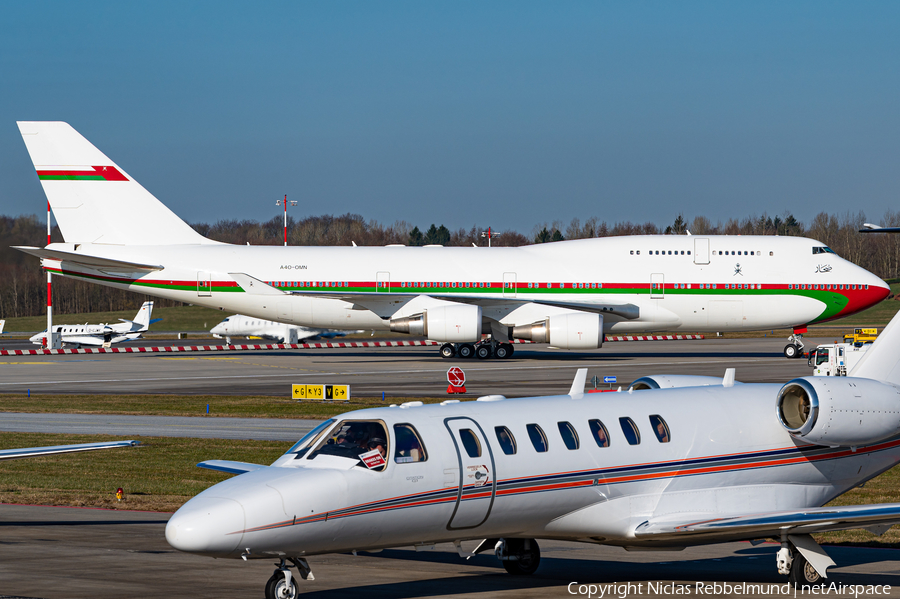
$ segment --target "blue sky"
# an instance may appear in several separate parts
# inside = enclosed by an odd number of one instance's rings
[[[43,213],[45,200],[14,121],[19,120],[66,120],[188,222],[241,218],[266,220],[280,213],[274,202],[285,194],[300,203],[293,216],[352,212],[387,223],[402,219],[418,225],[513,227],[527,233],[538,222],[596,216],[604,220],[671,223],[679,212],[719,219],[789,211],[806,221],[818,212],[864,211],[871,222],[900,205],[900,4],[815,2],[490,2],[107,2],[22,2],[5,4],[0,34],[0,214]]]

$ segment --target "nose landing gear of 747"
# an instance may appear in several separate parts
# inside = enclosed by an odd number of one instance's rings
[[[265,591],[265,595],[266,599],[296,599],[299,595],[299,590],[296,577],[292,576],[290,566],[286,565],[285,560],[282,558],[275,571],[266,584]],[[289,558],[293,565],[297,567],[300,577],[306,580],[314,580],[314,577],[305,558]]]

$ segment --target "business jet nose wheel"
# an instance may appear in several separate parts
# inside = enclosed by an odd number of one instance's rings
[[[266,599],[296,599],[299,595],[299,591],[296,580],[290,573],[286,576],[284,570],[277,569],[267,582],[265,594]]]
[[[539,547],[535,539],[500,539],[495,546],[495,553],[502,562],[507,572],[513,575],[531,575],[536,571],[540,563],[540,552]]]

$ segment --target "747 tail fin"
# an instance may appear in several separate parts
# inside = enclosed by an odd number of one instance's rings
[[[18,126],[64,239],[69,243],[93,243],[123,245],[160,245],[216,243],[200,235],[89,142],[66,122],[18,122]]]

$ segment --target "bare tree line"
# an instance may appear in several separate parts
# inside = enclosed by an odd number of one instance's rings
[[[608,223],[596,217],[575,218],[567,225],[559,221],[540,223],[527,236],[510,228],[493,233],[490,245],[507,247],[571,239],[644,234],[741,235],[785,235],[810,237],[823,242],[840,255],[885,279],[900,278],[900,235],[858,233],[866,219],[863,212],[848,212],[838,215],[819,213],[807,224],[798,221],[789,213],[773,217],[766,214],[713,223],[702,215],[688,221],[680,214],[671,225],[660,227],[651,222],[640,223],[624,222]],[[290,245],[325,246],[343,245],[378,246],[393,244],[418,245],[434,243],[453,246],[488,245],[483,234],[489,227],[477,225],[452,231],[442,224],[419,227],[402,220],[388,226],[352,213],[338,216],[326,215],[288,220],[288,241]],[[13,245],[43,246],[46,240],[46,223],[36,216],[0,217],[0,318],[46,315],[46,280],[37,259],[12,249]],[[54,281],[54,306],[59,313],[74,313],[137,309],[146,296],[58,276]],[[213,224],[199,223],[191,226],[201,234],[215,240],[240,245],[280,245],[283,241],[283,220],[280,216],[266,222],[225,220]],[[884,226],[900,226],[900,211],[888,210],[878,224]],[[181,305],[177,302],[155,299],[157,306]],[[53,241],[63,241],[58,229],[54,228]]]

